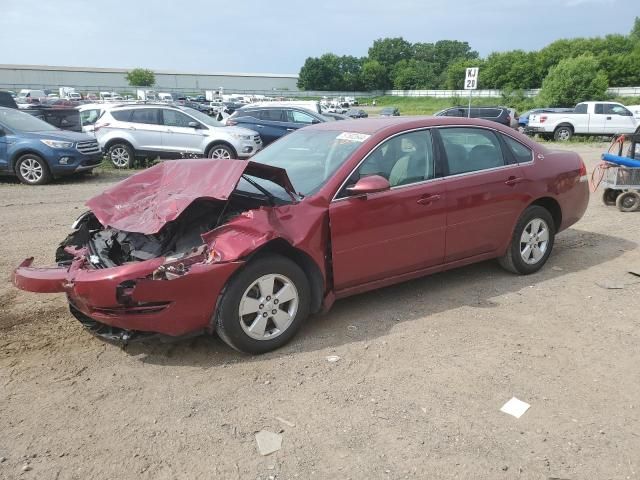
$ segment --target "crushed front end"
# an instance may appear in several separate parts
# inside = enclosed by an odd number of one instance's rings
[[[73,232],[61,243],[56,252],[57,267],[43,268],[31,267],[32,259],[25,260],[13,273],[13,282],[18,288],[29,291],[47,293],[64,292],[67,296],[72,314],[93,332],[110,340],[128,341],[145,333],[156,333],[172,336],[181,336],[207,331],[219,294],[229,278],[243,261],[224,261],[212,245],[204,242],[201,236],[243,211],[246,207],[213,200],[200,200],[190,205],[176,221],[169,222],[156,234],[129,232],[103,226],[91,212],[82,215],[74,224]]]

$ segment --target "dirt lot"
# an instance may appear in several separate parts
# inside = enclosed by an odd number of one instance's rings
[[[0,478],[49,479],[268,479],[368,479],[427,478],[620,479],[639,478],[640,462],[640,279],[627,273],[631,267],[639,268],[640,213],[624,214],[603,205],[595,194],[584,220],[558,237],[553,256],[542,272],[528,277],[511,276],[491,261],[339,301],[328,315],[312,318],[289,346],[271,354],[251,358],[234,352],[214,337],[169,344],[153,342],[122,350],[92,337],[72,318],[61,295],[36,295],[17,291],[6,281],[0,288]],[[35,189],[3,180],[0,184],[0,224],[2,229],[0,267],[3,278],[25,257],[34,254],[38,263],[51,263],[55,245],[65,236],[71,222],[83,209],[83,202],[119,178],[105,173]],[[254,434],[263,429],[283,433],[282,450],[264,458],[257,452]],[[498,411],[513,395],[533,405],[519,420]],[[604,146],[574,146],[593,168]],[[621,283],[624,289],[602,289],[601,282]],[[326,360],[328,354],[342,357],[333,364]]]

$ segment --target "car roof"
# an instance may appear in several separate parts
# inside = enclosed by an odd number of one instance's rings
[[[359,133],[372,135],[386,130],[393,131],[400,131],[428,127],[466,125],[486,127],[512,133],[513,129],[504,127],[495,122],[483,119],[454,117],[412,116],[410,117],[374,118],[352,119],[344,120],[337,122],[332,122],[322,123],[308,126],[303,130],[326,130]]]

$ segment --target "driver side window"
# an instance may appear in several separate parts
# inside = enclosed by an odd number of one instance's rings
[[[345,187],[351,186],[364,177],[372,175],[379,175],[388,180],[392,188],[415,183],[435,178],[435,162],[434,158],[432,136],[430,130],[424,130],[398,135],[388,140],[372,151],[366,159],[353,173]]]

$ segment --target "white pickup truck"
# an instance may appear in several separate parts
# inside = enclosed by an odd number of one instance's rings
[[[552,137],[557,141],[565,141],[576,135],[612,135],[633,133],[639,130],[640,122],[627,107],[621,104],[613,102],[584,102],[578,104],[572,113],[543,113],[531,115],[525,132],[531,135],[537,134],[544,137]]]

